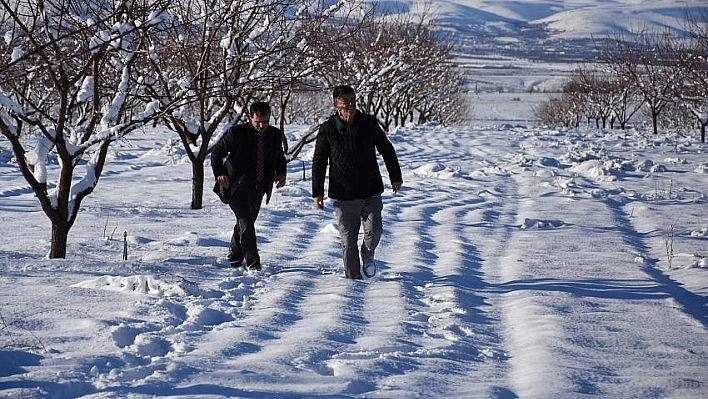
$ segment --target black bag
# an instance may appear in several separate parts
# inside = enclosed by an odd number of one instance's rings
[[[217,181],[214,186],[213,190],[222,202],[228,204],[230,197],[230,190],[221,187]]]
[[[229,188],[222,188],[217,180],[214,185],[213,190],[222,202],[228,204],[230,201],[232,196],[233,190],[239,186],[240,182],[237,185],[234,179],[235,172],[233,167],[227,159],[224,163],[225,172],[229,179]]]

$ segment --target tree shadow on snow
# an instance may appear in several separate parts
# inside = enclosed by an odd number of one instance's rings
[[[160,396],[169,391],[169,395],[180,396],[184,395],[192,397],[209,396],[237,397],[246,399],[249,398],[272,398],[276,397],[280,399],[300,399],[304,396],[300,393],[295,393],[256,391],[245,390],[236,388],[211,384],[198,384],[184,387],[142,386],[127,388],[108,388],[101,392],[108,392],[115,391],[127,394],[130,393],[135,394]],[[331,399],[352,399],[355,397],[339,394],[309,394],[305,397],[312,399],[324,398]]]
[[[22,374],[26,372],[23,366],[39,366],[42,356],[22,351],[16,351],[0,350],[0,377],[5,377],[17,374]]]
[[[688,315],[700,322],[703,326],[708,328],[708,298],[694,293],[686,289],[680,284],[673,280],[656,267],[656,261],[651,261],[643,265],[642,269],[656,284],[660,285],[660,291],[677,301]],[[624,209],[622,203],[608,197],[605,202],[609,208],[613,213],[619,229],[621,231],[626,242],[644,254],[650,253],[649,247],[645,243],[643,238],[644,236],[634,229],[633,225]]]
[[[574,280],[561,280],[548,278],[516,280],[497,285],[493,285],[489,288],[501,293],[523,290],[566,292],[577,296],[624,300],[651,300],[673,298],[683,305],[684,310],[690,315],[708,328],[708,323],[706,312],[708,305],[708,299],[690,292],[677,285],[657,269],[650,267],[644,267],[645,272],[652,276],[652,280],[622,280],[600,279]]]
[[[490,286],[500,293],[505,293],[523,290],[564,292],[583,297],[594,297],[608,299],[632,300],[651,299],[664,299],[670,296],[663,287],[653,283],[649,284],[642,280],[621,280],[599,279],[577,280],[563,280],[547,278],[531,279],[516,280]]]

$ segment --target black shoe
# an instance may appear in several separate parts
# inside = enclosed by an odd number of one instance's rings
[[[232,267],[236,268],[241,267],[241,266],[243,262],[244,258],[243,254],[234,253],[230,251],[227,257],[228,260]]]

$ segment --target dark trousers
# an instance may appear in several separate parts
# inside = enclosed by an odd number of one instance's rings
[[[255,229],[255,223],[259,213],[264,194],[262,191],[253,189],[239,189],[233,195],[229,204],[237,219],[231,240],[230,247],[230,257],[234,259],[244,258],[247,266],[261,265],[257,247],[257,241]]]

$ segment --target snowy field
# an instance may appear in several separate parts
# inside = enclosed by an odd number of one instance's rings
[[[48,260],[49,223],[14,164],[0,162],[0,212],[5,232],[0,239],[0,397],[7,398],[539,398],[708,398],[708,200],[708,163],[705,146],[694,137],[633,131],[558,130],[499,123],[503,119],[515,119],[519,101],[498,101],[490,123],[455,129],[431,125],[400,129],[390,134],[399,154],[405,182],[400,194],[384,193],[385,235],[377,253],[379,273],[371,280],[353,281],[342,278],[338,231],[330,201],[323,212],[314,210],[310,196],[309,153],[289,165],[289,181],[263,209],[257,225],[264,271],[250,274],[223,265],[234,218],[209,190],[214,180],[208,175],[204,210],[189,210],[191,170],[170,135],[158,129],[137,132],[115,148],[96,190],[85,202],[70,236],[67,260]],[[124,230],[127,234],[128,261],[122,260]]]
[[[331,202],[321,212],[312,207],[309,176],[311,148],[289,166],[288,183],[263,207],[256,227],[264,270],[255,274],[232,269],[223,263],[235,217],[211,192],[213,177],[206,177],[204,209],[191,211],[191,168],[174,136],[158,128],[136,132],[114,147],[95,192],[86,199],[70,236],[67,259],[48,260],[50,224],[12,160],[8,141],[0,137],[0,343],[0,398],[85,399],[210,398],[337,398],[708,399],[708,148],[697,137],[668,131],[655,136],[643,129],[625,131],[565,130],[534,127],[531,107],[561,85],[572,64],[545,64],[486,53],[460,57],[478,91],[471,98],[471,124],[465,127],[411,126],[390,133],[403,169],[404,187],[398,194],[384,193],[384,236],[377,253],[379,272],[373,279],[353,281],[343,278],[338,231]],[[684,9],[703,2],[630,0],[516,1],[459,0],[437,2],[448,26],[491,33],[490,40],[524,47],[536,39],[524,36],[527,23],[547,23],[557,37],[571,39],[604,34],[614,27],[675,26]],[[296,136],[304,127],[288,126],[287,133]],[[129,260],[122,260],[125,231]],[[404,0],[384,3],[399,5],[421,2]]]

